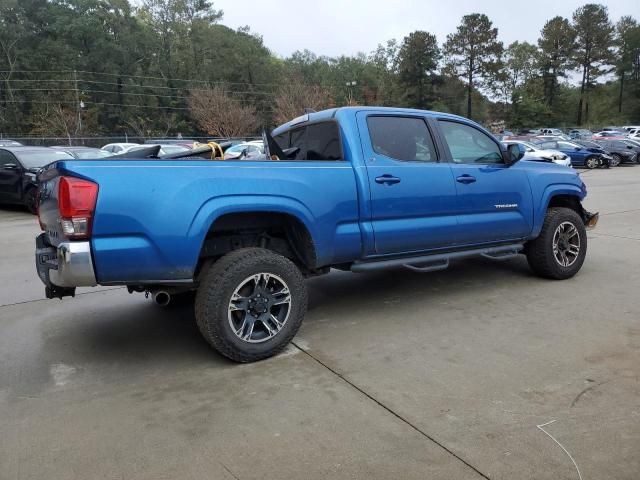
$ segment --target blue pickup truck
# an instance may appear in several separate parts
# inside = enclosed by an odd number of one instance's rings
[[[452,259],[477,256],[503,260],[524,253],[534,273],[550,279],[567,279],[580,271],[587,249],[586,229],[595,226],[598,217],[581,207],[587,189],[575,171],[561,165],[521,160],[524,152],[520,145],[504,146],[478,124],[455,115],[399,108],[349,107],[306,114],[273,130],[267,137],[268,153],[264,159],[224,161],[198,159],[80,160],[55,162],[40,175],[39,219],[43,232],[36,240],[36,265],[48,298],[72,296],[77,286],[126,285],[130,292],[148,292],[161,305],[195,292],[195,318],[204,337],[217,350],[234,361],[247,362],[268,357],[282,350],[297,332],[308,306],[305,277],[327,273],[331,268],[361,272],[397,267],[423,272],[445,269]]]

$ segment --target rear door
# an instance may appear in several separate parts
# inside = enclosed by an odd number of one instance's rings
[[[418,115],[379,114],[372,112],[358,112],[357,118],[370,189],[371,212],[376,254],[394,254],[415,251],[421,251],[450,246],[454,243],[454,233],[456,225],[456,192],[450,166],[447,162],[440,162],[442,155],[437,149],[425,117]]]
[[[12,153],[6,150],[0,149],[0,202],[8,202],[10,203],[19,202],[20,198],[22,173],[22,168],[20,163]]]
[[[440,118],[437,122],[442,139],[446,146],[457,193],[457,227],[456,240],[459,245],[470,245],[515,240],[528,236],[532,232],[533,216],[532,195],[526,172],[521,163],[507,166],[504,162],[500,146],[495,139],[476,126],[455,120]]]

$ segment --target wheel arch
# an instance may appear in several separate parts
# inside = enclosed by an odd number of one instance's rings
[[[554,207],[560,207],[569,208],[575,211],[584,221],[585,217],[585,211],[580,201],[584,198],[584,192],[577,186],[568,184],[560,186],[556,185],[546,189],[539,209],[535,212],[533,238],[537,237],[540,233],[544,220],[545,215],[548,209]]]
[[[251,247],[260,247],[272,250],[294,261],[303,271],[310,272],[316,270],[317,260],[317,246],[307,219],[298,212],[293,212],[289,209],[278,208],[273,205],[253,205],[253,207],[236,205],[225,209],[212,218],[206,230],[203,234],[199,254],[196,277],[204,265],[236,249]]]

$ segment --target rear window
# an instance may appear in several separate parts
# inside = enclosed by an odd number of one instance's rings
[[[343,159],[340,134],[338,126],[335,122],[320,122],[288,131],[273,137],[280,148],[284,150],[291,148],[299,148],[293,160],[311,160],[320,161],[331,160],[331,161]]]
[[[57,161],[62,160],[72,160],[75,158],[66,152],[52,150],[51,152],[45,151],[27,151],[16,153],[16,155],[25,168],[40,168]]]

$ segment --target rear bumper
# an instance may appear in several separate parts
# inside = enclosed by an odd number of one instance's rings
[[[82,286],[93,286],[97,285],[91,254],[90,242],[64,242],[55,247],[48,244],[45,234],[41,234],[36,239],[36,250],[35,255],[37,274],[48,289],[55,289],[55,287],[72,288]]]

